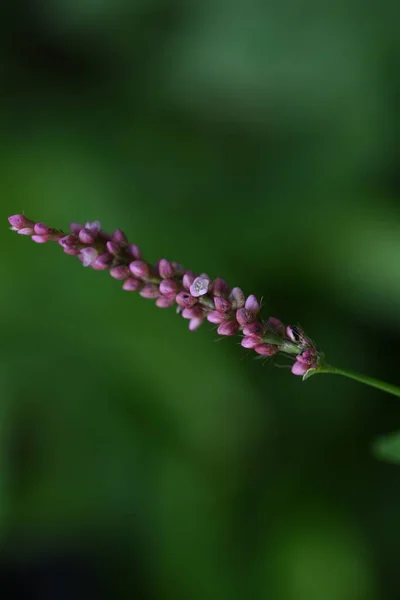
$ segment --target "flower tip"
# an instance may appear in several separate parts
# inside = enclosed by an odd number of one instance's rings
[[[202,324],[204,320],[203,318],[192,318],[189,323],[189,330],[192,331],[193,331],[199,328]]]
[[[260,305],[255,295],[250,295],[247,299],[245,303],[245,309],[255,314],[259,312],[260,310]]]
[[[22,214],[16,214],[9,217],[8,216],[8,220],[10,224],[14,230],[19,230],[28,227],[32,227],[34,223],[28,219]]]

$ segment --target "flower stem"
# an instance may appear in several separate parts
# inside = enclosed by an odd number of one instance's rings
[[[366,375],[355,372],[351,370],[343,369],[328,365],[324,365],[315,369],[311,369],[304,378],[305,378],[318,373],[323,373],[340,375],[352,379],[396,396],[400,397],[400,387],[374,378]]]

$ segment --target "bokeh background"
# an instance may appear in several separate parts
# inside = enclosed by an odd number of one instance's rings
[[[134,294],[127,294],[106,274],[86,269],[51,243],[40,247],[8,231],[6,216],[23,211],[31,218],[66,230],[69,222],[100,219],[106,231],[120,226],[151,260],[165,256],[199,272],[205,271],[264,298],[264,314],[302,325],[333,363],[399,383],[400,231],[398,134],[400,86],[397,2],[216,0],[3,0],[0,9],[0,185],[3,231],[1,236],[0,489],[0,578],[6,599],[135,598],[154,600],[399,600],[400,467],[373,456],[371,441],[400,427],[399,400],[346,379],[322,375],[303,383],[286,369],[252,359],[233,338],[218,341],[211,325],[190,334],[185,321]]]

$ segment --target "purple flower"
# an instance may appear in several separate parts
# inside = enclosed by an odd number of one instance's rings
[[[194,331],[195,330],[201,326],[204,320],[203,318],[192,318],[189,323],[189,329],[190,331]]]
[[[51,234],[52,230],[48,226],[43,223],[36,223],[34,226],[34,233],[40,236]]]
[[[96,258],[96,259],[91,265],[93,269],[98,270],[106,270],[111,266],[113,259],[113,258],[108,252],[104,252]]]
[[[107,251],[114,256],[118,256],[119,255],[121,251],[121,247],[116,242],[112,241],[107,241],[106,244]]]
[[[128,240],[124,232],[120,229],[117,229],[113,232],[112,237],[112,241],[118,244],[120,244],[124,245],[128,243]]]
[[[257,314],[260,310],[260,305],[257,299],[254,295],[250,295],[247,299],[245,303],[245,309],[255,314]]]
[[[79,240],[84,244],[92,244],[95,242],[97,234],[86,228],[82,228],[79,233]]]
[[[255,349],[255,352],[261,355],[268,356],[272,356],[278,352],[278,347],[271,344],[264,343],[264,344],[257,345],[254,349]]]
[[[205,276],[200,276],[195,278],[190,286],[190,292],[192,296],[197,297],[207,294],[210,284],[210,279]]]
[[[158,267],[159,275],[164,279],[168,279],[172,278],[175,273],[175,270],[171,263],[166,259],[161,259],[159,262]]]
[[[155,299],[157,307],[166,308],[177,304],[177,313],[189,321],[189,330],[195,330],[206,320],[218,326],[218,334],[222,336],[234,336],[240,329],[243,334],[241,346],[263,356],[272,356],[278,352],[296,357],[291,371],[294,375],[304,375],[309,369],[318,367],[320,357],[315,347],[299,327],[286,326],[278,319],[270,316],[266,322],[259,317],[260,304],[255,295],[251,294],[246,299],[241,288],[235,287],[231,290],[226,281],[218,277],[212,281],[206,273],[197,275],[176,262],[163,258],[153,266],[143,260],[138,246],[129,243],[123,231],[117,228],[111,235],[100,229],[100,221],[87,222],[83,225],[74,222],[70,224],[70,234],[49,227],[44,223],[31,221],[21,214],[9,217],[11,228],[19,234],[30,237],[38,244],[56,240],[66,254],[78,256],[84,266],[90,266],[96,270],[109,270],[112,278],[123,282],[122,288],[126,291],[138,291],[143,298]]]
[[[238,287],[234,287],[231,292],[229,298],[231,301],[234,309],[239,309],[244,307],[245,303],[245,296],[242,290]]]
[[[212,323],[217,324],[223,323],[225,320],[225,315],[218,311],[213,311],[207,315],[207,320]]]
[[[168,296],[172,294],[175,296],[177,292],[179,289],[177,282],[172,279],[163,279],[160,284],[160,292],[165,295]]]
[[[228,312],[232,309],[232,303],[228,300],[222,297],[218,296],[217,296],[215,297],[214,298],[214,302],[216,310],[223,313]]]
[[[131,273],[136,277],[141,279],[145,279],[149,277],[150,273],[150,270],[148,265],[145,261],[137,260],[130,263],[129,266]]]
[[[152,283],[146,283],[140,292],[140,295],[145,298],[152,299],[156,299],[159,295],[159,290],[158,286]]]
[[[96,260],[98,256],[98,253],[94,248],[88,247],[81,250],[79,255],[82,261],[83,267],[92,266],[93,264]],[[68,249],[68,246],[65,248]]]
[[[257,346],[261,344],[260,338],[254,335],[249,335],[251,336],[246,336],[242,339],[241,344],[244,348],[251,349],[253,349],[257,347]]]
[[[243,309],[238,309],[236,312],[236,318],[238,322],[242,327],[251,323],[255,320],[255,316],[253,312],[245,308],[241,308]]]
[[[231,321],[228,322],[224,322],[220,324],[217,330],[217,331],[219,335],[228,336],[232,336],[236,334],[238,330],[238,324]]]
[[[122,286],[125,291],[135,291],[139,290],[143,283],[139,280],[131,277],[124,282],[123,286]]]
[[[127,279],[130,275],[130,271],[128,266],[126,265],[117,265],[119,266],[112,267],[110,270],[110,274],[114,279],[119,280],[123,280]]]
[[[193,306],[197,303],[197,299],[192,296],[186,291],[180,291],[176,296],[176,300],[177,304],[183,308],[185,308]],[[161,283],[160,286],[161,288]]]
[[[156,300],[156,306],[158,306],[160,308],[167,308],[173,306],[173,305],[175,302],[173,296],[172,298],[168,298],[165,296],[159,296]]]
[[[11,216],[7,219],[12,227],[12,230],[17,231],[26,228],[32,228],[32,230],[34,226],[34,222],[28,219],[22,214],[18,214]]]

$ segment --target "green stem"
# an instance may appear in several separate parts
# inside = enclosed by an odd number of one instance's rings
[[[400,397],[400,387],[388,383],[350,370],[334,367],[329,365],[325,365],[315,369],[311,369],[306,375],[305,378],[315,374],[322,373],[341,375],[352,379],[391,394]]]

